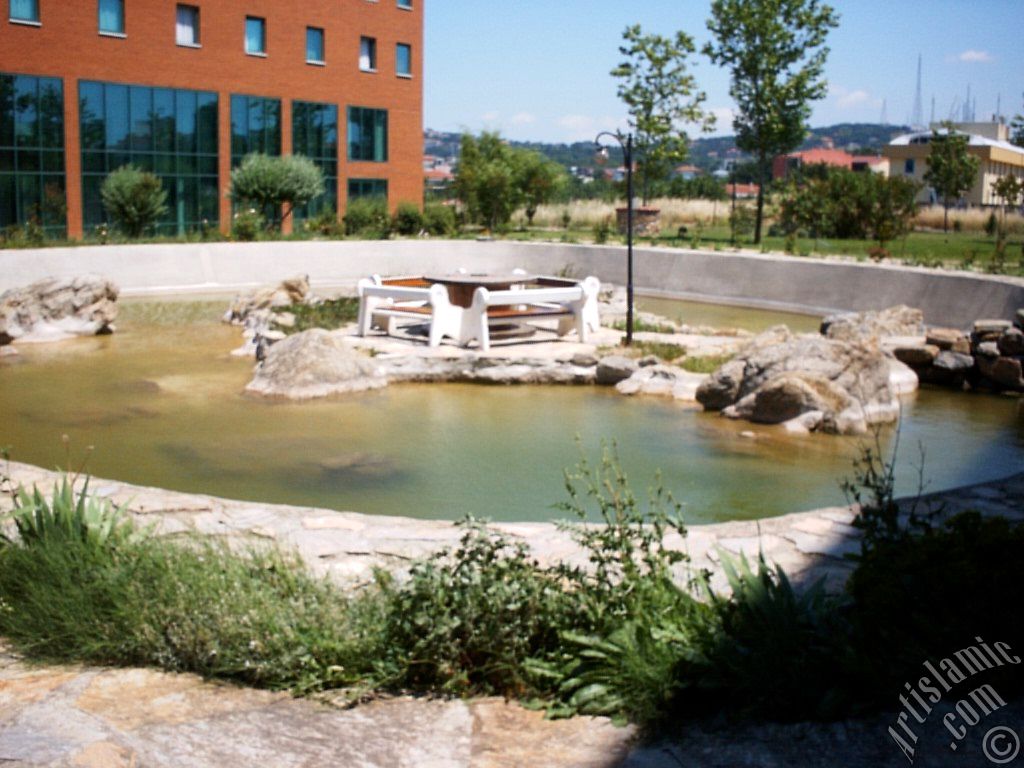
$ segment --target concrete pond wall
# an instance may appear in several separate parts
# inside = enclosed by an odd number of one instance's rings
[[[85,273],[101,274],[118,282],[125,296],[169,294],[228,293],[274,282],[297,273],[308,274],[318,290],[353,286],[356,280],[375,272],[383,275],[447,273],[462,267],[472,272],[505,271],[517,266],[543,275],[566,271],[577,276],[593,274],[605,282],[626,283],[626,256],[624,247],[499,241],[403,240],[399,241],[315,241],[95,246],[0,251],[0,292],[48,276],[67,277]],[[1011,319],[1018,308],[1024,307],[1024,279],[912,267],[757,253],[638,247],[635,252],[635,283],[638,293],[816,313],[878,309],[902,303],[922,309],[929,324],[965,328],[981,317]]]

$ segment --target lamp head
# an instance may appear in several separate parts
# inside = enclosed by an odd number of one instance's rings
[[[607,162],[609,158],[609,153],[608,148],[597,143],[594,158],[595,162],[600,166],[604,166]]]

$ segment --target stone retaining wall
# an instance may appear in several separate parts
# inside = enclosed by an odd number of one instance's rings
[[[472,271],[506,271],[513,266],[548,275],[568,268],[576,275],[594,274],[605,282],[625,283],[625,254],[622,246],[593,246],[495,241],[404,240],[396,241],[329,241],[103,246],[0,251],[0,292],[47,276],[72,277],[89,271],[115,279],[126,295],[182,293],[227,293],[276,282],[295,273],[308,274],[315,289],[350,286],[370,271],[386,274],[445,272],[464,267]],[[636,249],[635,285],[643,293],[818,313],[879,309],[901,303],[921,308],[928,324],[966,328],[980,317],[1012,319],[1017,308],[1024,307],[1024,279],[898,266],[742,252],[730,253],[661,248]]]

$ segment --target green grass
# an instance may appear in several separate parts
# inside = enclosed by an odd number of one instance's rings
[[[326,300],[316,305],[296,305],[274,309],[278,313],[287,312],[295,316],[295,326],[281,329],[290,335],[314,328],[322,328],[328,330],[333,330],[356,320],[358,316],[359,299],[351,297],[339,297],[341,298]]]
[[[652,322],[636,317],[634,320],[633,328],[635,332],[648,332],[664,334],[673,334],[677,332],[676,326],[671,324]],[[626,320],[616,320],[611,323],[611,327],[616,330],[622,331],[626,330]]]
[[[733,355],[726,355],[689,356],[676,364],[683,368],[683,369],[693,373],[712,373],[727,362],[732,359]]]

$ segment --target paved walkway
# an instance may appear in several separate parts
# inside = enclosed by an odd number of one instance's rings
[[[634,732],[595,717],[549,722],[539,714],[498,700],[450,701],[393,698],[345,710],[280,694],[204,682],[192,675],[174,675],[148,670],[28,666],[0,651],[0,764],[22,766],[187,766],[227,768],[250,766],[341,766],[444,768],[515,766],[658,768],[665,766],[832,766],[826,746],[840,737],[848,746],[847,766],[899,765],[904,756],[886,744],[885,724],[879,719],[835,725],[758,726],[726,731],[689,727],[676,744],[633,749]],[[185,531],[274,541],[297,549],[313,569],[347,585],[367,581],[374,566],[401,568],[411,559],[456,541],[457,531],[448,523],[224,500],[94,479],[91,488],[99,495],[129,506],[135,518],[156,524],[158,532],[168,535]],[[688,544],[695,566],[717,570],[718,549],[755,556],[760,549],[797,579],[824,576],[836,587],[851,570],[843,555],[859,547],[851,509],[831,508],[753,522],[733,522],[692,528]],[[1011,478],[932,495],[951,511],[970,508],[1024,522],[1024,472]],[[549,523],[500,524],[500,528],[527,541],[543,560],[581,557],[570,540]],[[48,487],[58,476],[34,466],[11,463],[9,472],[16,483]]]

